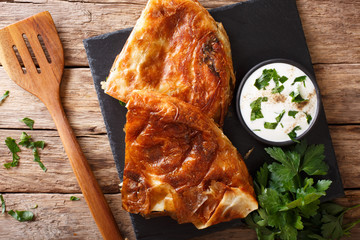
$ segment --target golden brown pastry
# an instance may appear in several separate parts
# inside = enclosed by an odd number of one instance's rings
[[[116,58],[104,87],[106,93],[126,103],[132,91],[136,89],[147,89],[173,96],[198,107],[221,126],[231,100],[235,81],[233,70],[229,40],[221,23],[216,23],[207,10],[202,7],[197,0],[149,0],[120,54]]]
[[[141,91],[133,91],[128,102],[127,122],[125,126],[126,137],[125,164],[122,193],[123,208],[132,213],[139,213],[144,216],[161,215],[169,215],[180,223],[190,222],[200,229],[222,222],[245,217],[250,212],[258,208],[251,177],[241,156],[228,139],[210,118],[204,114],[197,108],[176,98],[149,91]]]

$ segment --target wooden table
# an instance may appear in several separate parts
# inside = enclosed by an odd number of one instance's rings
[[[0,107],[0,189],[6,201],[7,209],[28,210],[36,204],[38,208],[31,210],[36,214],[35,222],[21,223],[6,214],[0,214],[0,239],[100,239],[101,236],[83,198],[52,120],[44,105],[36,98],[23,90],[10,80],[0,65],[0,95],[10,89],[10,96]],[[65,55],[65,69],[61,89],[61,95],[65,110],[88,160],[104,192],[121,230],[124,236],[134,240],[134,235],[128,215],[121,207],[121,198],[118,186],[120,182],[118,177],[110,148],[82,41],[85,38],[133,26],[145,5],[147,0],[110,0],[102,1],[94,0],[76,1],[17,0],[13,1],[0,1],[0,28],[47,9],[52,14],[64,47]],[[333,1],[329,0],[297,0],[298,7],[321,93],[340,170],[347,196],[336,201],[347,206],[360,203],[360,21],[360,0]],[[20,154],[20,166],[7,170],[2,168],[2,164],[11,160],[11,156],[3,141],[9,136],[18,139],[24,130],[36,140],[44,140],[47,144],[40,154],[42,160],[48,170],[45,174],[34,161],[31,152],[24,149]],[[256,239],[255,233],[249,229],[234,228],[196,239]],[[237,2],[222,0],[202,0],[201,2],[207,9]],[[35,128],[32,132],[18,120],[27,117],[35,119]],[[360,218],[360,210],[356,210],[346,215],[346,220]],[[360,226],[353,229],[352,239],[360,239]],[[81,197],[81,201],[69,201],[71,195]]]

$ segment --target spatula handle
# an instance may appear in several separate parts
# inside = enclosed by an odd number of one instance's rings
[[[64,147],[76,177],[88,206],[97,225],[104,239],[122,239],[118,226],[115,220],[104,196],[88,163],[76,139],[76,137],[68,121],[62,106],[61,101],[59,96],[52,96],[46,101],[46,105],[55,123]]]

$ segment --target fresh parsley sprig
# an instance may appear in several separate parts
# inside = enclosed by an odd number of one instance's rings
[[[334,203],[328,203],[320,204],[319,198],[326,195],[326,191],[331,185],[331,180],[316,180],[312,177],[314,176],[327,174],[328,167],[324,161],[324,145],[310,145],[309,147],[304,139],[303,141],[288,149],[283,149],[279,147],[266,148],[265,150],[274,160],[271,164],[266,163],[260,168],[255,177],[254,184],[255,191],[258,197],[259,209],[253,212],[246,217],[247,224],[257,232],[258,239],[270,240],[279,239],[283,240],[310,239],[336,239],[341,236],[349,234],[350,229],[360,221],[360,220],[347,225],[342,225],[342,217],[344,213],[351,209],[346,209]]]

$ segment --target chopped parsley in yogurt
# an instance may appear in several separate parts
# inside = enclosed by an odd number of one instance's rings
[[[317,94],[313,83],[307,75],[300,69],[292,65],[285,63],[272,63],[263,66],[254,71],[245,82],[241,91],[240,100],[240,111],[245,124],[258,136],[268,141],[279,142],[290,140],[296,141],[296,137],[300,136],[307,130],[311,123],[317,112]]]

